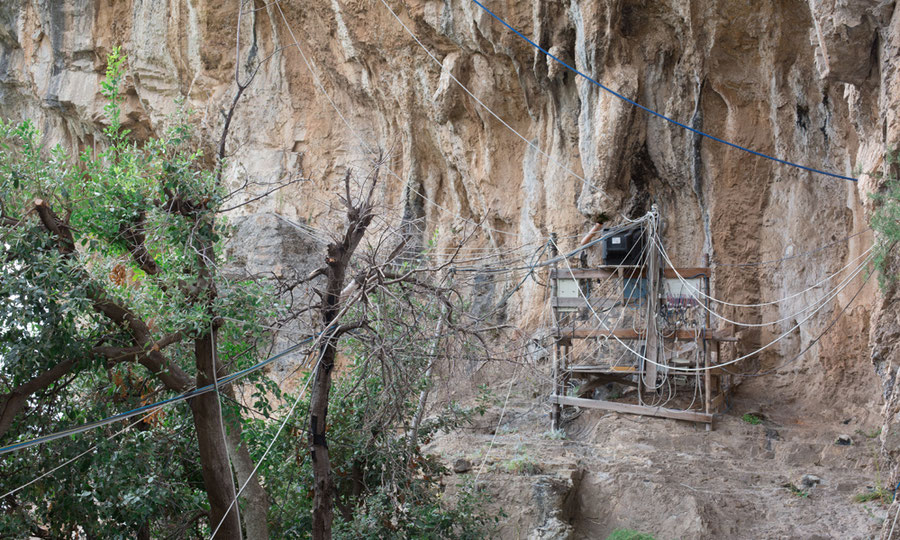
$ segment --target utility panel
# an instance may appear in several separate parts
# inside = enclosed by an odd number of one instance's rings
[[[602,243],[602,257],[604,265],[640,265],[644,251],[644,236],[641,227],[636,227],[605,238]],[[604,235],[609,234],[609,228],[602,231]]]

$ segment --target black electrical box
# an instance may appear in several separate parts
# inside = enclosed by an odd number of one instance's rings
[[[641,227],[636,227],[606,237],[602,242],[602,257],[604,265],[640,265],[644,252],[644,235]],[[609,234],[609,230],[606,229],[601,232],[605,236]]]

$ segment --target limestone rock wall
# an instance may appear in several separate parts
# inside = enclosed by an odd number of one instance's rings
[[[387,153],[393,176],[386,176],[382,193],[387,216],[423,217],[427,236],[437,230],[440,245],[449,245],[474,221],[490,229],[478,236],[479,245],[500,250],[528,243],[539,246],[551,231],[560,234],[569,249],[596,218],[636,217],[656,203],[664,215],[666,240],[676,264],[700,265],[704,253],[722,265],[767,261],[826,247],[815,254],[774,265],[718,267],[713,294],[737,303],[769,302],[807,288],[859,257],[873,240],[868,232],[843,243],[839,240],[866,227],[871,193],[879,189],[885,148],[897,146],[900,133],[897,67],[900,19],[893,2],[870,0],[781,0],[774,2],[719,0],[515,0],[489,3],[502,17],[544,47],[613,90],[692,127],[779,158],[861,178],[858,183],[821,176],[766,160],[696,135],[628,105],[547,59],[468,0],[386,0],[443,66],[439,69],[378,0],[319,0],[312,2],[245,2],[239,24],[239,1],[181,0],[10,0],[0,4],[0,117],[35,118],[52,139],[74,150],[98,144],[103,102],[97,90],[107,52],[121,44],[129,57],[128,119],[138,138],[162,127],[181,97],[193,108],[196,125],[209,142],[215,140],[234,90],[235,63],[243,79],[257,64],[260,68],[238,111],[229,148],[228,182],[257,185],[299,176],[310,179],[241,208],[245,214],[275,212],[321,229],[332,225],[329,204],[347,166],[364,172],[377,148]],[[842,410],[870,417],[886,397],[893,412],[900,406],[893,384],[899,323],[894,290],[882,295],[870,283],[832,331],[813,350],[774,375],[773,399],[782,396],[813,412],[836,395],[847,397]],[[745,333],[749,343],[767,343],[807,317],[804,308],[827,291],[821,287],[756,310],[722,308],[723,315],[752,323],[784,319],[783,323]],[[767,351],[762,364],[770,368],[802,351],[852,297],[858,286],[855,281],[829,306]],[[544,290],[528,283],[510,309],[536,321]],[[447,74],[452,74],[502,119],[550,157],[538,153],[466,94]],[[890,413],[885,431],[888,442],[898,428]]]

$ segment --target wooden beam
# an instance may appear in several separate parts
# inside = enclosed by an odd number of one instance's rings
[[[551,297],[551,306],[558,308],[586,308],[588,304],[583,297],[579,296],[580,297]],[[600,309],[605,309],[608,307],[614,307],[617,301],[616,299],[608,298],[593,298],[590,303],[595,310]]]
[[[635,266],[627,267],[621,267],[611,266],[609,267],[598,267],[586,269],[575,269],[559,268],[550,270],[550,277],[554,279],[605,279],[616,275],[618,269],[625,269],[630,275],[632,270],[635,277],[639,277],[642,271],[640,267]]]
[[[617,270],[622,270],[624,277],[646,277],[646,271],[643,267],[633,266],[603,266],[587,269],[567,269],[559,268],[550,270],[550,277],[560,279],[606,279],[617,274]],[[711,268],[703,267],[681,267],[674,269],[667,267],[662,270],[663,277],[671,279],[675,279],[679,275],[686,279],[691,279],[701,277],[707,277],[711,275]]]
[[[573,373],[587,373],[618,374],[627,375],[640,373],[635,366],[573,366],[567,369]]]
[[[600,337],[614,336],[620,339],[627,340],[643,339],[645,331],[631,328],[604,330],[605,329],[582,328],[575,328],[571,327],[559,327],[559,335],[578,339]],[[684,341],[692,341],[696,336],[696,332],[692,330],[679,330],[670,335],[664,336],[667,339],[672,339]],[[711,341],[736,342],[737,338],[725,335],[716,331],[706,331],[704,339]]]
[[[669,418],[711,424],[713,420],[713,415],[700,412],[669,409],[660,407],[652,407],[599,400],[552,395],[549,400],[554,404],[607,410],[620,413]]]

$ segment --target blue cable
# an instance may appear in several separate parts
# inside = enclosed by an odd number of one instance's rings
[[[174,397],[151,404],[145,405],[132,410],[114,415],[105,419],[93,422],[44,436],[2,447],[0,447],[0,455],[19,450],[68,436],[95,429],[104,425],[127,419],[140,414],[148,410],[155,409],[175,402],[182,401],[212,391],[216,385],[210,384],[203,387],[188,391]],[[219,387],[260,369],[274,361],[296,350],[304,344],[317,337],[311,336],[275,355],[252,366],[218,380]]]
[[[592,83],[603,90],[624,101],[648,113],[696,134],[729,146],[775,162],[805,170],[810,172],[845,180],[857,182],[857,178],[842,175],[817,169],[774,157],[739,145],[706,133],[677,121],[638,103],[607,87],[558,58],[524,35],[519,31],[482,4],[479,0],[471,0],[498,21],[544,54]]]

